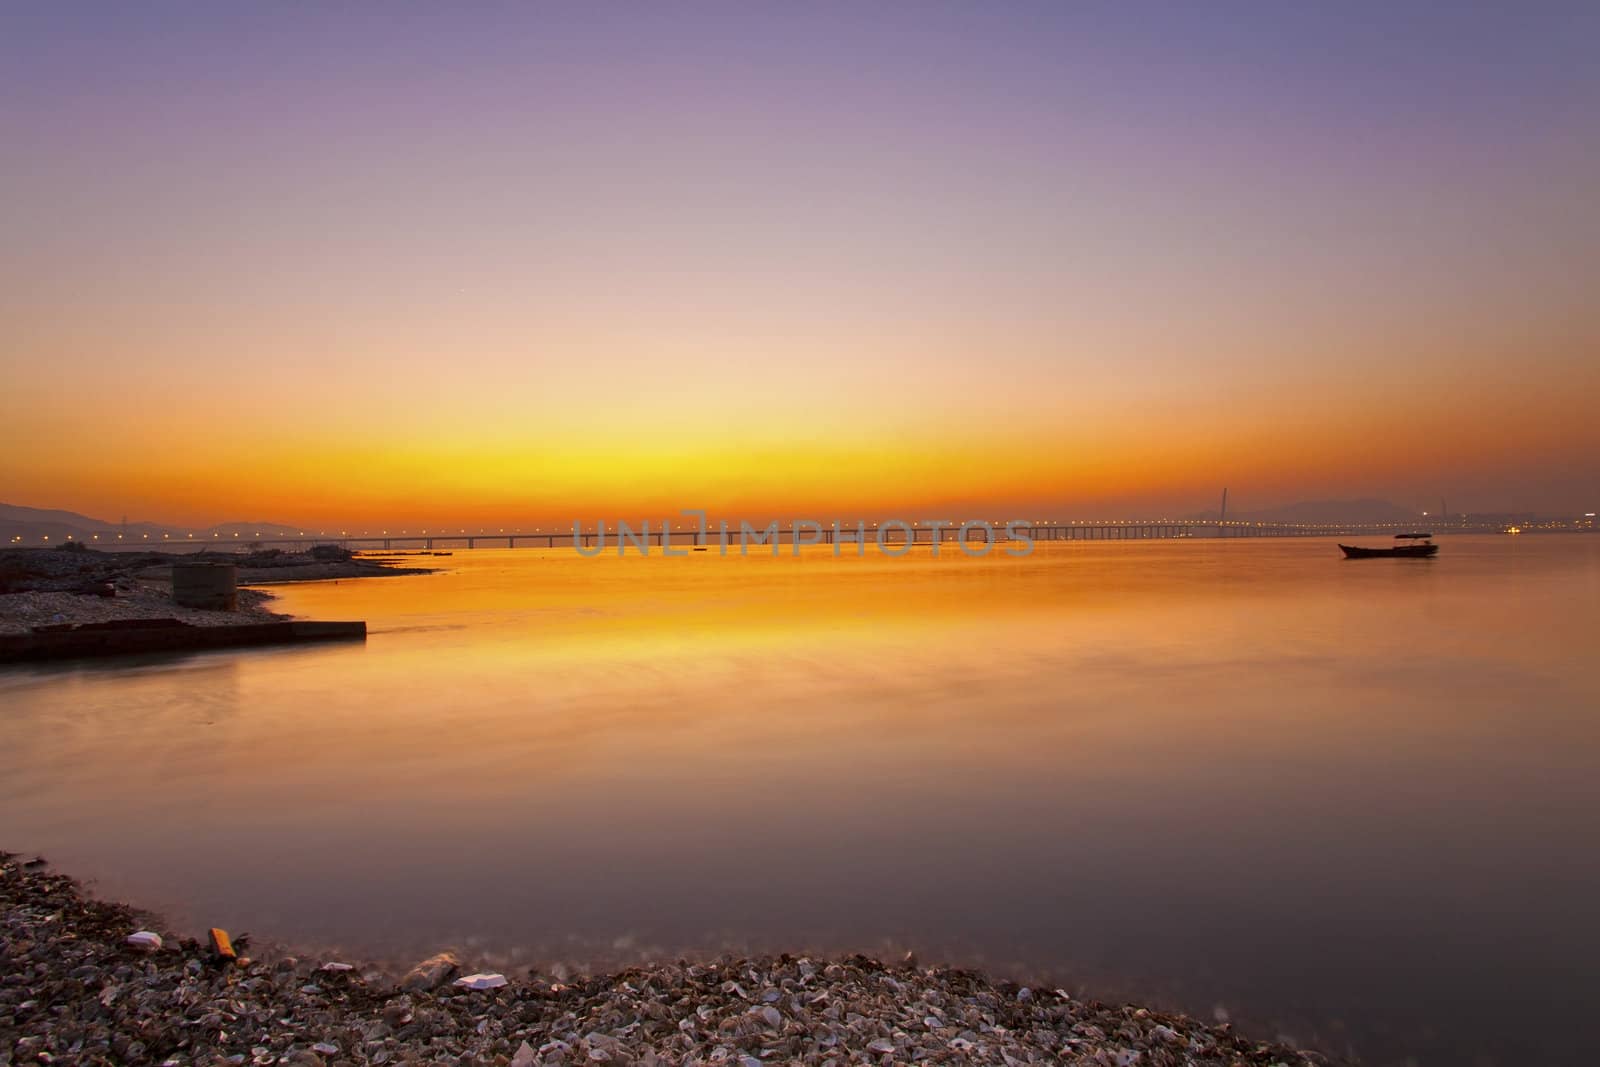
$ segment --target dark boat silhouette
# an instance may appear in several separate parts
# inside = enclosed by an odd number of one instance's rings
[[[1439,546],[1431,542],[1432,533],[1407,533],[1394,536],[1397,542],[1407,542],[1387,548],[1371,548],[1338,544],[1346,558],[1353,559],[1387,557],[1410,558],[1427,558],[1437,553]]]

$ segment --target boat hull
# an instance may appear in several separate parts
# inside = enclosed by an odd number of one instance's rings
[[[1340,544],[1339,547],[1346,557],[1352,559],[1391,557],[1404,558],[1427,558],[1437,553],[1439,546],[1435,544],[1411,545],[1388,548],[1369,548]]]

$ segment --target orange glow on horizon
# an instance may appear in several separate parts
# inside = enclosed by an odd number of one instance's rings
[[[669,418],[636,430],[623,421],[547,430],[438,421],[413,439],[385,439],[381,424],[363,432],[355,420],[371,416],[351,397],[348,429],[320,428],[291,437],[276,431],[272,412],[242,417],[225,433],[202,418],[166,422],[158,431],[111,411],[103,435],[87,431],[57,442],[10,475],[7,493],[16,502],[41,502],[104,518],[122,515],[195,525],[242,520],[333,525],[549,525],[581,518],[674,518],[684,508],[704,508],[715,517],[1008,516],[1040,513],[1168,515],[1214,506],[1216,486],[1248,485],[1253,499],[1403,494],[1441,480],[1560,462],[1575,441],[1594,437],[1577,394],[1543,398],[1518,418],[1481,423],[1450,410],[1413,413],[1403,398],[1351,414],[1338,397],[1320,397],[1297,408],[1274,406],[1248,419],[1220,424],[1192,406],[1121,413],[920,418],[894,411],[894,421],[832,423],[795,413],[788,424],[723,426],[709,410],[699,430]],[[50,439],[49,425],[25,426],[22,433]]]
[[[733,47],[725,19],[670,17],[683,51],[627,50],[626,19],[518,8],[459,22],[462,35],[411,41],[416,25],[337,12],[278,12],[280,34],[244,32],[225,11],[184,24],[216,31],[216,50],[183,46],[183,34],[102,32],[93,19],[43,14],[13,28],[12,74],[51,105],[13,109],[6,202],[15,207],[1,266],[0,501],[179,524],[502,524],[707,511],[754,517],[1121,510],[1158,516],[1212,507],[1223,484],[1254,505],[1375,496],[1408,506],[1444,495],[1464,509],[1592,510],[1600,485],[1600,371],[1589,97],[1594,64],[1504,63],[1495,36],[1478,59],[1425,35],[1410,50],[1442,66],[1438,83],[1389,64],[1323,77],[1284,62],[1264,32],[1254,68],[1232,52],[1164,51],[1182,37],[1160,31],[1139,63],[1088,28],[1043,46],[1032,15],[971,12],[998,37],[942,25],[948,11],[813,11],[818,36],[794,38],[776,13],[754,14]],[[372,47],[328,49],[326,18]],[[507,38],[547,52],[543,63],[496,52]],[[437,46],[439,82],[404,61]],[[121,63],[169,73],[151,82],[123,76]],[[960,56],[983,78],[949,77]],[[1093,62],[1063,64],[1069,43]]]

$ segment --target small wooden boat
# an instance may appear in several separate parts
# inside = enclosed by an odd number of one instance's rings
[[[1408,533],[1394,536],[1397,542],[1407,542],[1386,548],[1371,548],[1338,544],[1346,558],[1353,559],[1386,557],[1405,558],[1428,558],[1437,553],[1439,546],[1431,542],[1432,533]]]

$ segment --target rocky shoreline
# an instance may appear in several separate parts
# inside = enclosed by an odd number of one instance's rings
[[[968,970],[884,964],[860,955],[835,959],[783,956],[651,964],[607,975],[561,980],[539,973],[461,977],[454,956],[436,956],[398,979],[375,968],[264,951],[253,961],[249,944],[204,945],[166,932],[158,919],[127,906],[94,900],[44,864],[0,852],[0,1064],[446,1064],[475,1065],[723,1063],[747,1067],[770,1063],[1062,1063],[1116,1067],[1326,1065],[1324,1057],[1245,1037],[1187,1017],[993,982]],[[159,935],[159,948],[128,943],[141,930]]]
[[[172,600],[170,577],[173,562],[227,562],[236,565],[239,585],[269,585],[289,582],[434,573],[432,568],[400,566],[386,558],[359,557],[335,546],[322,546],[306,553],[286,553],[275,550],[242,553],[200,552],[180,555],[158,552],[113,552],[27,548],[0,550],[0,634],[25,634],[46,626],[117,623],[138,620],[175,619],[193,626],[221,626],[278,621],[288,617],[270,610],[271,593],[241,587],[236,612],[205,611],[181,606]]]
[[[0,594],[0,634],[24,634],[45,626],[100,624],[138,620],[175,619],[193,626],[212,627],[285,620],[288,616],[270,610],[271,593],[243,588],[238,591],[238,610],[231,612],[201,610],[179,606],[172,600],[170,588],[153,588],[136,584],[120,589],[114,597],[55,591],[35,591]]]

